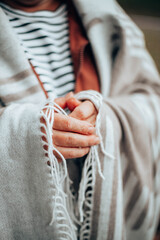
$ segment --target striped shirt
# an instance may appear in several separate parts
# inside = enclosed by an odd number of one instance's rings
[[[26,55],[28,59],[34,67],[49,96],[53,95],[53,93],[55,97],[63,96],[67,93],[74,90],[75,85],[75,81],[73,69],[73,65],[71,56],[69,38],[69,28],[67,7],[66,4],[63,4],[54,11],[46,11],[28,12],[17,10],[6,5],[0,2],[0,6],[1,6],[8,17],[10,23],[15,32]]]

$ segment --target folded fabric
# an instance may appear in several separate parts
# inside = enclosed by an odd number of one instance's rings
[[[97,133],[101,139],[100,145],[92,147],[84,163],[77,199],[73,195],[72,185],[69,178],[65,159],[61,156],[63,161],[60,165],[53,154],[54,147],[52,143],[52,129],[55,108],[62,114],[66,114],[55,104],[53,99],[49,99],[47,106],[45,95],[10,26],[4,13],[0,9],[0,101],[1,105],[0,112],[0,206],[0,238],[6,240],[35,239],[33,240],[67,239],[71,240],[80,239],[104,240],[137,239],[152,240],[158,220],[160,209],[160,122],[160,78],[153,62],[146,50],[142,34],[114,0],[100,0],[97,8],[97,0],[74,0],[74,3],[81,18],[91,45],[100,79],[101,93],[93,92],[81,92],[78,99],[89,99],[93,101],[99,112],[96,124]],[[48,141],[48,152],[44,151],[41,128],[45,128],[45,135]],[[46,125],[40,122],[42,115],[46,120]],[[41,109],[46,109],[45,115]],[[51,164],[47,165],[48,159]]]

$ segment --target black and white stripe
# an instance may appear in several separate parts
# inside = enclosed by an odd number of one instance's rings
[[[70,51],[69,34],[69,26],[67,12],[67,7],[64,3],[58,8],[54,11],[49,11],[27,12],[16,10],[4,4],[0,3],[1,6],[5,12],[9,19],[10,23],[14,30],[20,42],[27,57],[31,62],[40,78],[45,88],[49,95],[62,96],[71,91],[74,91],[75,83],[72,60]]]

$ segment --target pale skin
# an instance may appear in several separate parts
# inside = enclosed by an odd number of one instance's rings
[[[53,130],[53,142],[58,151],[60,151],[62,155],[66,158],[76,158],[81,157],[85,155],[89,152],[91,146],[99,144],[99,137],[95,135],[95,123],[97,115],[97,111],[92,102],[88,101],[81,102],[75,99],[72,92],[63,98],[56,99],[56,103],[57,103],[62,107],[68,106],[68,108],[73,112],[67,117],[57,113],[55,115]]]
[[[64,97],[58,98],[54,101],[58,104],[63,108],[68,107],[71,111],[70,116],[65,116],[58,113],[55,113],[53,128],[53,143],[57,150],[63,155],[65,159],[82,157],[86,155],[89,151],[91,146],[99,144],[99,139],[97,135],[96,137],[95,130],[95,123],[97,115],[97,111],[95,107],[92,102],[88,101],[82,101],[84,102],[79,101],[75,98],[73,93],[69,93]],[[0,0],[14,8],[25,11],[30,12],[38,11],[43,10],[54,10],[60,5],[60,0]],[[44,137],[43,139],[45,142],[46,140]],[[58,158],[60,157],[55,153]]]

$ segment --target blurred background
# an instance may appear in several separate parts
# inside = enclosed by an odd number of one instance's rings
[[[117,0],[123,8],[134,21],[143,31],[145,35],[146,40],[146,44],[149,51],[154,59],[159,70],[160,72],[160,0]]]

